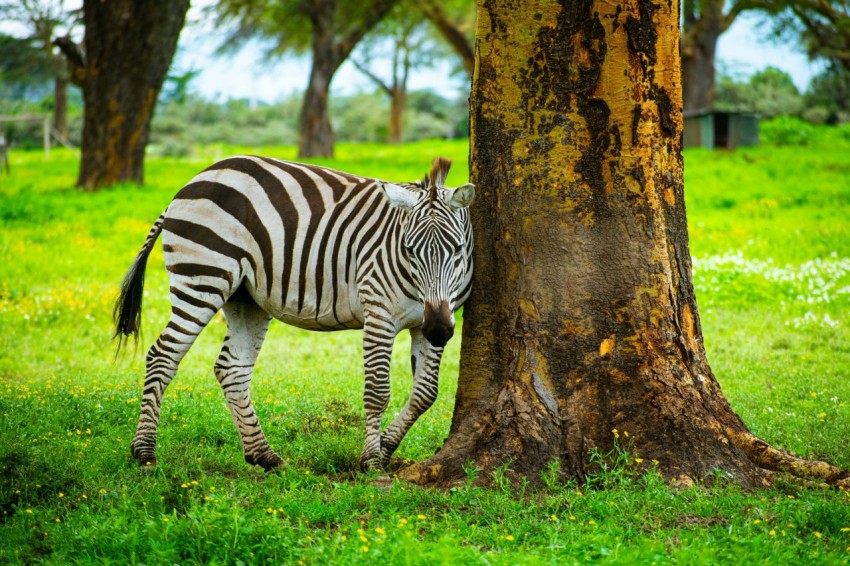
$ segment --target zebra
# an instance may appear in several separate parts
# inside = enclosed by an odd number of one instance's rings
[[[322,167],[255,156],[236,156],[212,164],[183,187],[153,225],[123,281],[113,313],[118,351],[130,336],[138,341],[146,261],[160,233],[170,288],[171,312],[166,326],[147,353],[145,380],[137,429],[131,445],[132,454],[140,466],[156,465],[155,444],[163,394],[196,337],[220,310],[227,323],[226,337],[213,369],[242,442],[245,460],[268,471],[284,464],[282,459],[270,446],[252,405],[250,386],[255,363],[272,318],[312,331],[363,329],[365,440],[360,459],[360,469],[383,469],[411,426],[436,401],[441,353],[454,332],[454,313],[469,298],[472,276],[472,232],[468,212],[476,191],[471,183],[449,190],[444,185],[452,161],[438,156],[421,182],[391,183]],[[380,428],[389,399],[390,357],[396,335],[405,328],[411,335],[412,395],[385,431]]]

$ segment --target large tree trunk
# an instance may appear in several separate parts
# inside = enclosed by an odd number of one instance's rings
[[[330,123],[328,109],[330,83],[335,71],[331,61],[317,58],[314,50],[314,57],[308,86],[304,96],[300,117],[298,158],[319,157],[333,158],[334,153],[334,134]]]
[[[335,52],[334,27],[334,3],[329,0],[322,0],[313,4],[313,10],[310,15],[313,24],[312,57],[312,66],[309,80],[302,104],[299,129],[299,158],[320,157],[332,158],[334,153],[334,135],[329,118],[329,92],[331,81],[338,67]]]
[[[683,39],[682,60],[682,83],[684,111],[689,112],[709,111],[713,109],[715,96],[715,58],[717,42],[721,33],[719,25],[711,25],[711,22],[702,22],[692,33],[686,34]]]
[[[534,479],[554,459],[568,476],[581,479],[589,469],[588,451],[613,449],[617,437],[647,464],[655,459],[665,477],[688,483],[721,469],[746,486],[763,486],[768,478],[762,466],[770,457],[787,460],[773,468],[796,466],[800,461],[755,439],[728,405],[706,360],[692,280],[683,190],[682,131],[678,3],[579,1],[565,4],[551,0],[529,5],[508,0],[480,0],[478,17],[477,62],[471,97],[471,172],[480,194],[471,211],[475,237],[473,294],[466,306],[458,392],[450,436],[435,457],[404,470],[401,476],[418,482],[447,484],[464,477],[463,468],[470,461],[486,472],[509,461],[512,472]],[[830,466],[827,480],[840,482],[847,474]]]
[[[119,182],[143,183],[143,160],[156,101],[172,59],[190,0],[164,0],[156,4],[156,9],[147,3],[130,0],[86,0],[84,4],[85,42],[85,64],[83,76],[83,91],[85,107],[82,143],[82,161],[77,185],[88,190]]]

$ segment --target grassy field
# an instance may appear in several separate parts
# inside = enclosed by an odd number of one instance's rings
[[[184,181],[216,158],[244,151],[293,158],[294,148],[215,148],[204,149],[195,159],[149,159],[145,187],[121,186],[89,195],[71,189],[78,165],[74,156],[58,150],[47,163],[39,153],[12,153],[12,174],[0,179],[0,562],[187,563],[499,563],[789,563],[846,563],[850,557],[850,495],[780,478],[772,490],[748,494],[722,482],[679,491],[666,486],[655,473],[638,476],[627,448],[599,457],[602,470],[583,486],[560,482],[556,473],[543,474],[544,487],[510,486],[498,472],[490,488],[475,487],[476,470],[469,470],[470,482],[450,491],[435,491],[355,473],[363,432],[360,333],[312,334],[274,323],[258,364],[253,386],[256,406],[270,441],[290,465],[270,476],[244,463],[238,438],[211,369],[225,330],[219,319],[202,334],[165,396],[156,471],[139,472],[128,453],[140,402],[144,352],[167,319],[167,283],[158,246],[149,263],[142,342],[137,353],[113,361],[110,313],[117,286],[152,224]],[[818,130],[805,146],[764,145],[735,152],[686,152],[686,191],[696,288],[709,359],[732,405],[759,436],[783,447],[850,468],[850,212],[850,130]],[[455,159],[450,185],[467,181],[465,142],[430,142],[402,146],[339,146],[335,168],[396,180],[418,180],[436,154]],[[417,460],[434,453],[449,430],[460,342],[453,340],[443,361],[441,394],[434,408],[419,420],[396,455]],[[395,351],[393,393],[388,418],[401,408],[411,384],[406,334]]]

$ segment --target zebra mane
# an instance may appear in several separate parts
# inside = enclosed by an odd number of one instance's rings
[[[451,165],[451,160],[443,157],[438,157],[434,159],[430,173],[426,175],[424,182],[424,186],[430,186],[430,191],[429,200],[434,201],[437,197],[437,188],[443,188]]]

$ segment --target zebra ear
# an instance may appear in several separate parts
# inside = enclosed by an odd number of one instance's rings
[[[414,192],[394,184],[379,180],[376,180],[377,184],[388,198],[392,206],[408,209],[412,209],[418,201],[418,195]]]
[[[448,200],[448,204],[452,209],[457,210],[468,207],[473,202],[475,195],[475,186],[472,184],[466,184],[452,190]]]

